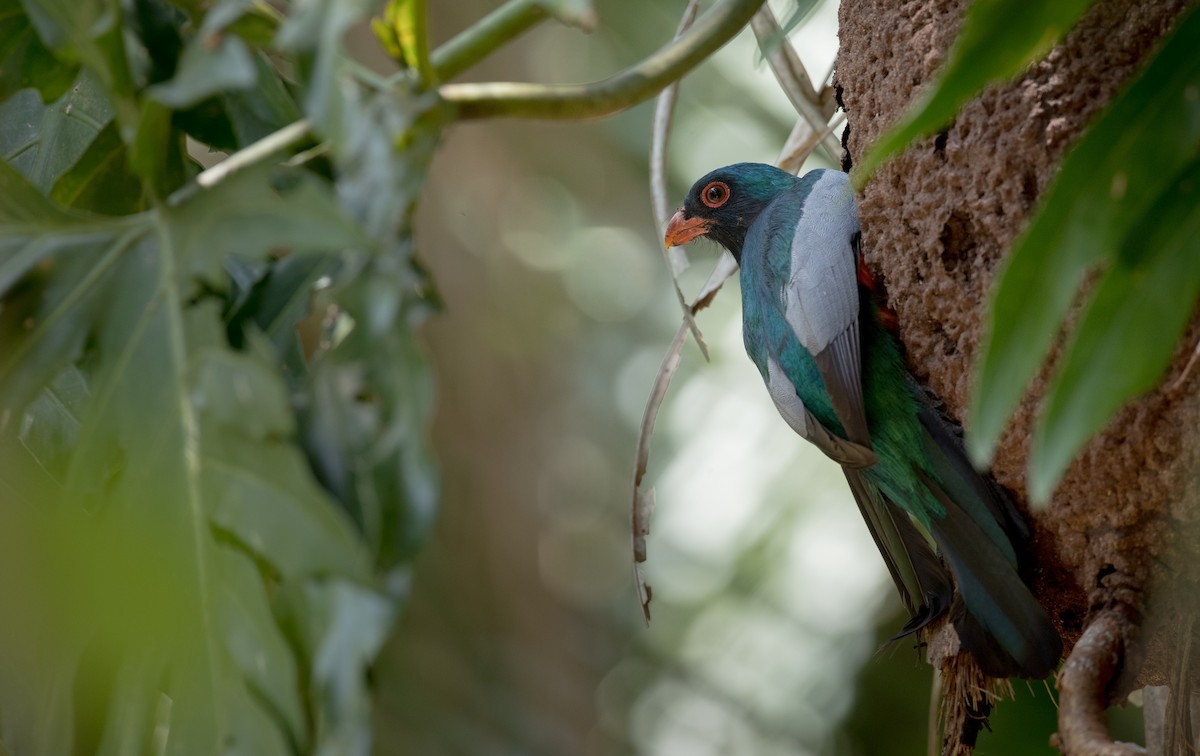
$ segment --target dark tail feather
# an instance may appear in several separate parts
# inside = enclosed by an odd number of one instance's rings
[[[946,508],[946,518],[933,520],[931,531],[938,547],[949,563],[957,581],[962,608],[952,607],[952,618],[964,647],[975,657],[986,674],[993,677],[1043,678],[1058,664],[1062,650],[1061,641],[1043,608],[1032,595],[1008,557],[975,521],[949,499],[941,488],[927,478],[925,482]]]
[[[924,627],[948,609],[953,595],[952,584],[942,564],[925,538],[914,525],[909,516],[888,500],[877,487],[866,479],[860,470],[843,468],[852,492],[870,532],[885,562],[911,618],[901,631],[890,640],[895,640]]]
[[[951,608],[951,615],[964,647],[971,651],[987,674],[994,677],[1042,678],[1055,667],[1061,655],[1061,640],[1042,607],[1034,598],[1020,576],[1019,569],[1029,537],[1029,528],[1005,491],[989,476],[976,472],[963,452],[959,430],[945,418],[919,388],[913,390],[921,404],[919,416],[927,435],[927,447],[932,468],[929,475],[921,473],[924,484],[946,510],[946,518],[932,518],[931,533],[955,576],[961,601]]]
[[[990,520],[1000,527],[1015,550],[1020,553],[1030,536],[1028,527],[1007,493],[990,475],[980,474],[969,461],[962,449],[961,430],[945,417],[922,390],[915,388],[914,392],[920,399],[919,419],[931,442],[935,478],[943,483],[949,495],[963,506],[977,523]]]

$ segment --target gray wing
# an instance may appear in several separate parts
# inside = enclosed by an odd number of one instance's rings
[[[862,392],[859,334],[859,310],[856,248],[859,226],[853,191],[846,174],[830,170],[823,171],[805,198],[801,217],[796,225],[791,247],[791,270],[783,295],[785,318],[801,344],[814,358],[823,378],[834,408],[850,441],[869,447],[870,443]]]

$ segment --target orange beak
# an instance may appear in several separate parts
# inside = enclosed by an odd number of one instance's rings
[[[684,211],[681,207],[671,218],[666,229],[664,241],[667,248],[684,245],[698,237],[707,234],[711,222],[697,216],[689,218],[684,215]]]

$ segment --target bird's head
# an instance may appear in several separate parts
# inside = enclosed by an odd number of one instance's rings
[[[781,192],[794,186],[798,180],[795,176],[769,165],[756,163],[739,163],[715,170],[698,180],[689,191],[682,206],[669,221],[664,240],[667,247],[680,246],[705,235],[727,249],[739,262],[747,231],[765,207]]]

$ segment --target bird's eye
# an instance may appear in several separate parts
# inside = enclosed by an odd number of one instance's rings
[[[730,198],[730,191],[729,187],[726,183],[719,181],[713,181],[706,185],[701,193],[701,198],[704,204],[711,208],[718,208],[724,204]]]

